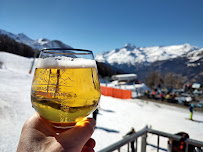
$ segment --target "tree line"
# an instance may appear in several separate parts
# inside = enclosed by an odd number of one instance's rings
[[[39,51],[34,49],[27,45],[20,43],[16,42],[15,40],[11,38],[6,35],[0,35],[0,51],[8,52],[11,53],[26,57],[34,57],[35,51],[37,51],[38,52],[38,56],[39,55]]]
[[[168,73],[161,74],[160,72],[154,71],[150,73],[145,79],[145,84],[151,88],[155,88],[159,85],[161,85],[163,89],[164,88],[174,88],[179,89],[183,87],[183,80],[184,78],[180,75],[175,74],[170,72]]]

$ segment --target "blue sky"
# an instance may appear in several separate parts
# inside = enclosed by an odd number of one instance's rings
[[[37,39],[43,37],[52,40],[59,40],[75,48],[91,49],[95,54],[123,47],[127,42],[139,47],[143,47],[161,45],[176,45],[188,43],[194,46],[203,47],[203,0],[56,0],[0,0],[0,29],[2,29],[15,34],[22,33],[33,39]]]

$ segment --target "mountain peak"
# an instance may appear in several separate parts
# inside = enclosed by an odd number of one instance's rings
[[[16,35],[21,36],[27,37],[24,33],[20,33]]]
[[[130,43],[126,43],[128,44],[124,44],[126,45],[122,48],[126,48],[128,50],[133,50],[137,47],[136,46]]]
[[[0,29],[0,34],[7,34],[9,32],[4,31],[6,30]]]
[[[48,39],[44,38],[40,38],[39,37],[38,42],[42,42],[49,41]]]
[[[152,47],[148,47],[140,48],[128,43],[123,47],[119,49],[114,50],[101,54],[97,57],[96,58],[99,62],[101,58],[102,60],[100,61],[105,62],[111,64],[118,64],[118,65],[122,64],[135,65],[138,63],[149,64],[159,60],[159,61],[166,60],[179,57],[189,53],[189,52],[193,52],[199,49],[190,45],[191,44],[176,45],[160,47],[158,46]]]
[[[127,45],[126,43],[124,47],[129,47],[136,48],[136,46],[130,43],[127,43]]]
[[[69,48],[73,48],[68,45],[67,45],[62,42],[57,40],[51,41],[45,38],[41,38],[37,40],[33,40],[27,36],[23,33],[15,34],[13,34],[4,30],[0,29],[0,35],[6,35],[11,38],[20,43],[26,44],[27,45],[33,48],[34,49],[38,49],[40,50],[44,48],[63,48],[61,47]]]
[[[23,33],[20,33],[16,35],[16,40],[18,40],[18,42],[23,42],[21,43],[27,42],[27,43],[34,40],[31,39]]]

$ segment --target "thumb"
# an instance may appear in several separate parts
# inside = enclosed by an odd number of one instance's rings
[[[64,149],[71,149],[75,151],[81,151],[86,142],[89,140],[94,131],[96,124],[95,120],[92,118],[84,118],[83,120],[77,123],[76,124],[74,127],[60,134],[56,137],[58,142],[62,145]]]

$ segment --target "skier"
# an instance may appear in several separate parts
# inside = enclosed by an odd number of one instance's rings
[[[188,119],[193,120],[192,118],[193,116],[194,104],[191,104],[189,108],[190,114],[190,118]]]

